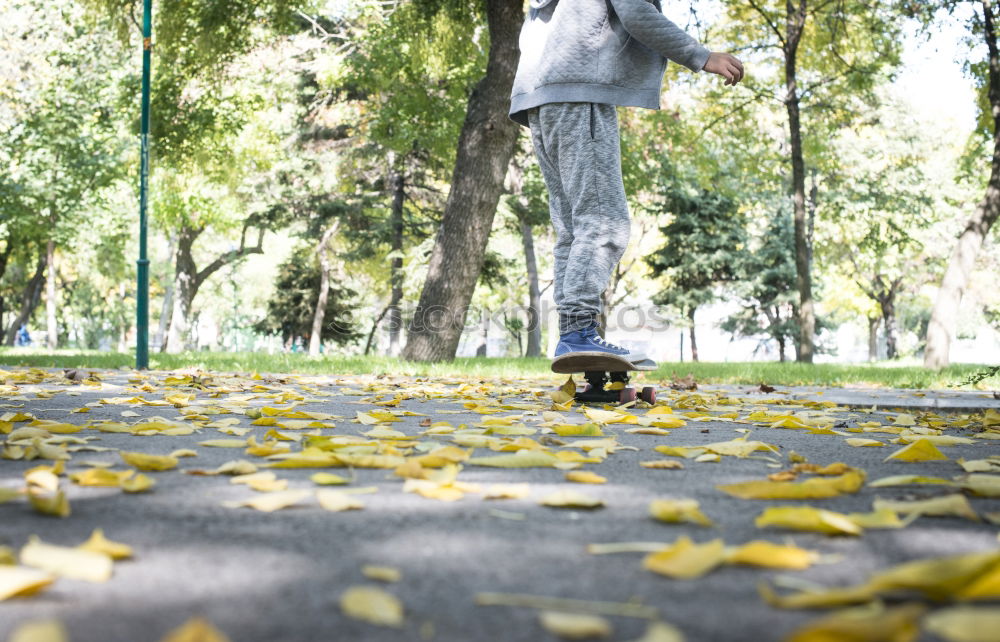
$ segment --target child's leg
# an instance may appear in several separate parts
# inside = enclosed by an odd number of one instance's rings
[[[553,293],[554,301],[560,313],[560,328],[562,327],[561,314],[564,304],[563,290],[565,269],[574,238],[573,232],[572,213],[569,202],[564,192],[558,168],[548,154],[545,146],[543,133],[539,121],[539,109],[533,109],[528,112],[533,147],[547,188],[551,222],[556,236],[553,252],[554,260],[554,276]]]
[[[550,211],[557,236],[556,249],[556,301],[560,318],[560,335],[596,325],[601,309],[601,296],[628,243],[630,224],[621,171],[617,113],[614,105],[585,103],[554,103],[541,106],[530,118],[534,144],[550,195]]]

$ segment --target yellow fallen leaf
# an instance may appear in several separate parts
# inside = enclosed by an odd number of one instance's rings
[[[43,491],[36,490],[29,487],[28,496],[29,503],[36,512],[47,515],[64,518],[71,514],[71,508],[64,490],[59,490],[54,493],[47,493]]]
[[[654,447],[655,451],[665,455],[670,456],[692,459],[697,457],[705,453],[705,449],[700,447],[692,448],[676,446],[676,447],[662,445]]]
[[[1000,608],[994,607],[951,607],[932,612],[924,618],[923,623],[926,630],[942,638],[948,642],[995,642],[998,638],[997,633],[1000,629]]]
[[[837,606],[855,603],[870,602],[882,593],[891,593],[903,590],[918,593],[931,600],[942,601],[993,599],[1000,597],[1000,551],[991,551],[983,553],[973,553],[944,557],[921,559],[899,565],[875,574],[865,583],[850,587],[825,590],[814,589],[783,596],[778,595],[766,583],[759,586],[760,594],[769,604],[783,608],[812,608]]]
[[[470,465],[507,468],[546,467],[552,467],[558,460],[555,456],[547,452],[535,451],[529,452],[521,452],[510,455],[501,455],[471,458],[466,462]]]
[[[443,501],[456,501],[462,499],[466,492],[478,492],[478,487],[460,482],[448,481],[435,481],[431,479],[414,479],[410,478],[404,484],[403,491],[415,493],[427,498]]]
[[[178,463],[177,457],[145,454],[146,453],[120,451],[119,454],[124,462],[142,471],[163,471],[172,469],[176,467]]]
[[[753,540],[728,552],[726,556],[726,563],[743,564],[771,568],[797,570],[802,570],[810,567],[820,556],[816,552],[789,545],[779,545],[763,540]]]
[[[405,458],[401,456],[389,455],[353,455],[342,453],[338,453],[335,458],[339,461],[341,465],[362,468],[394,469],[405,462]]]
[[[846,493],[855,493],[864,485],[865,473],[859,470],[851,470],[836,477],[814,478],[801,482],[760,480],[715,486],[719,490],[742,499],[811,499],[832,497]]]
[[[251,474],[235,476],[230,479],[230,484],[240,484],[245,485],[258,492],[270,492],[286,490],[288,485],[288,480],[278,480],[274,472],[266,471]]]
[[[624,431],[631,434],[639,434],[652,435],[665,436],[670,434],[670,430],[666,430],[656,427],[643,427],[639,428],[631,428]]]
[[[579,471],[571,471],[566,473],[565,478],[567,481],[579,483],[599,484],[603,484],[607,482],[606,478],[590,471],[577,470]]]
[[[401,572],[396,568],[387,566],[371,565],[364,565],[361,570],[363,575],[370,579],[387,582],[397,582],[401,580],[402,576]]]
[[[122,482],[130,477],[135,473],[131,470],[117,471],[104,468],[92,468],[79,472],[69,474],[70,480],[81,486],[106,487],[116,487],[120,486]]]
[[[684,637],[680,630],[669,624],[662,622],[652,622],[642,637],[631,642],[684,642]]]
[[[556,424],[550,427],[557,435],[565,437],[576,437],[581,436],[586,437],[603,436],[604,434],[600,426],[595,423],[588,423],[584,424]]]
[[[561,386],[559,390],[550,393],[550,396],[556,404],[564,404],[573,401],[576,390],[576,385],[571,375],[565,383]]]
[[[342,485],[350,483],[351,480],[335,474],[323,472],[319,472],[310,476],[310,480],[317,485]]]
[[[863,530],[845,515],[831,511],[807,506],[778,506],[765,509],[755,520],[755,525],[759,528],[764,528],[770,526],[806,531],[815,531],[830,534],[838,534],[859,535]]]
[[[211,624],[209,621],[202,617],[196,617],[190,619],[181,626],[167,634],[160,642],[230,642],[229,638]]]
[[[713,522],[700,510],[698,501],[691,499],[657,499],[650,503],[649,511],[652,517],[660,521],[671,523],[691,522],[705,526],[713,526]]]
[[[672,460],[656,460],[654,461],[646,461],[640,462],[641,466],[648,469],[683,469],[684,467],[681,462]]]
[[[1000,475],[978,474],[970,474],[958,483],[959,486],[977,496],[984,497],[1000,497]]]
[[[317,491],[316,496],[321,507],[328,511],[337,512],[348,510],[358,510],[364,508],[364,502],[356,497],[337,490],[324,489]]]
[[[882,507],[870,513],[850,513],[845,516],[855,524],[863,529],[891,529],[902,528],[908,525],[912,521],[909,517],[906,521],[900,519],[896,511]]]
[[[216,439],[214,440],[209,440],[198,442],[199,446],[214,448],[243,448],[248,445],[246,440],[236,439]]]
[[[840,611],[808,623],[794,632],[785,641],[787,642],[911,642],[917,639],[920,631],[918,620],[927,607],[915,603],[887,609],[879,605],[875,608],[861,607]]]
[[[966,472],[1000,472],[1000,457],[995,456],[984,459],[966,461],[963,459],[956,460]]]
[[[886,457],[884,461],[895,460],[907,462],[912,462],[938,460],[946,460],[949,458],[941,452],[932,442],[926,439],[918,439],[912,443],[894,452]]]
[[[48,420],[36,420],[28,426],[38,427],[53,434],[74,434],[84,430],[82,426],[75,425],[67,423]]]
[[[0,601],[13,597],[20,597],[32,595],[40,591],[49,585],[55,580],[55,575],[31,568],[4,565],[0,565]]]
[[[830,608],[871,602],[874,598],[873,593],[867,585],[861,585],[852,587],[827,589],[826,590],[814,589],[786,595],[780,595],[770,586],[763,582],[758,585],[758,591],[765,602],[772,606],[780,608],[795,609]],[[836,637],[829,642],[840,642]]]
[[[635,416],[628,413],[591,408],[586,406],[583,411],[585,416],[591,421],[598,424],[620,423],[633,424],[637,423]]]
[[[722,539],[717,539],[701,544],[696,544],[686,537],[680,537],[673,545],[662,551],[650,554],[643,559],[643,567],[648,570],[677,579],[692,579],[700,577],[714,569],[723,562],[725,558],[724,543]]]
[[[401,627],[404,621],[403,605],[396,597],[377,587],[361,586],[356,586],[347,589],[342,595],[340,601],[341,610],[346,616],[365,621],[376,625],[392,627]]]
[[[36,487],[31,490],[40,490],[46,492],[53,493],[57,491],[59,487],[59,477],[46,467],[41,468],[28,471],[24,475],[26,483],[31,487]]]
[[[122,543],[112,541],[107,539],[103,534],[103,530],[98,528],[94,530],[88,540],[76,548],[97,553],[102,553],[110,557],[114,560],[127,559],[133,557],[133,552],[131,547]]]
[[[25,622],[17,627],[8,638],[8,642],[69,642],[68,634],[63,624],[57,620],[52,619],[48,620],[38,620]]]
[[[896,475],[878,479],[869,483],[868,487],[888,487],[915,484],[930,484],[953,485],[955,484],[951,481],[943,478],[918,475]]]
[[[37,536],[30,536],[27,544],[21,549],[19,557],[22,564],[43,570],[58,576],[92,582],[104,582],[111,578],[113,567],[112,557],[102,552],[96,552],[74,548],[57,546],[44,543]]]
[[[902,434],[896,441],[907,444],[912,443],[921,439],[925,439],[938,447],[943,446],[968,445],[976,443],[974,439],[950,435],[926,434],[927,435],[913,434]]]
[[[141,473],[130,478],[123,480],[120,485],[123,491],[127,493],[138,493],[147,491],[155,485],[155,480],[148,476]]]
[[[264,512],[271,512],[292,506],[300,502],[312,494],[310,490],[288,490],[270,493],[265,493],[251,499],[242,501],[223,502],[224,506],[233,508],[244,507],[249,507]]]
[[[604,506],[603,500],[591,497],[575,491],[569,490],[555,492],[541,499],[539,503],[543,505],[551,507],[570,508],[598,508]]]
[[[410,437],[402,432],[382,426],[377,426],[361,434],[373,439],[407,439]]]
[[[513,483],[511,484],[493,484],[484,493],[484,499],[518,499],[523,498],[530,494],[530,486],[526,483]]]
[[[878,440],[865,438],[847,438],[844,442],[853,447],[880,447],[885,445],[884,443]]]
[[[740,437],[729,441],[706,444],[701,447],[710,452],[720,455],[733,456],[741,458],[747,457],[754,452],[761,451],[778,453],[779,449],[776,446],[759,441],[749,441],[744,437]]]
[[[612,632],[611,624],[606,619],[599,616],[583,614],[548,611],[539,612],[539,621],[545,630],[552,634],[565,639],[575,639],[606,638],[611,636]]]
[[[975,521],[980,521],[979,517],[965,496],[960,494],[951,494],[923,500],[905,501],[899,501],[877,498],[873,501],[873,507],[876,511],[881,509],[890,510],[906,515],[911,514],[933,516],[952,516],[961,517]]]

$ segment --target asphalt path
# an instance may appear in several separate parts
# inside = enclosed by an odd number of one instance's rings
[[[818,411],[816,407],[772,404],[803,396],[819,402],[838,396],[820,389],[780,389],[765,395],[746,387],[675,392],[660,387],[660,397],[679,415],[698,410],[706,414],[665,435],[632,434],[624,423],[602,428],[622,446],[601,463],[582,467],[608,478],[606,485],[567,483],[564,471],[551,468],[512,469],[465,466],[457,479],[470,484],[529,483],[531,493],[523,499],[485,500],[476,492],[450,503],[403,492],[404,481],[386,469],[276,469],[291,488],[316,489],[308,477],[319,470],[356,476],[350,487],[378,487],[378,492],[362,495],[364,509],[330,513],[313,501],[270,513],[222,505],[260,495],[221,476],[184,475],[185,469],[212,469],[235,458],[267,463],[238,449],[199,446],[205,440],[235,438],[208,427],[186,436],[138,435],[83,430],[90,446],[160,454],[190,447],[198,456],[181,459],[177,470],[148,474],[157,481],[150,493],[124,494],[119,489],[66,485],[73,514],[63,519],[37,514],[24,500],[0,504],[0,543],[19,550],[33,534],[52,544],[75,546],[97,529],[135,549],[135,559],[116,563],[112,579],[98,584],[61,578],[40,594],[0,602],[0,641],[26,621],[54,618],[63,622],[73,642],[155,642],[193,616],[204,616],[235,642],[342,640],[557,640],[541,627],[535,607],[477,605],[476,595],[488,592],[648,605],[692,641],[779,640],[824,612],[775,609],[760,599],[757,583],[791,576],[829,586],[862,583],[872,573],[913,559],[998,549],[998,526],[951,517],[922,517],[902,530],[867,530],[858,538],[755,528],[754,517],[768,505],[810,505],[843,512],[870,512],[873,498],[914,499],[946,493],[933,486],[863,488],[856,494],[810,501],[740,500],[716,490],[715,485],[757,479],[787,467],[792,450],[818,465],[839,461],[866,470],[869,481],[891,475],[918,473],[951,478],[963,472],[955,460],[1000,455],[1000,441],[979,439],[973,444],[942,448],[950,460],[911,463],[882,460],[899,446],[851,448],[843,436],[761,426],[743,419],[754,410]],[[236,400],[247,408],[286,407],[335,415],[336,428],[319,430],[323,435],[358,435],[374,427],[353,421],[358,413],[378,409],[374,402],[407,396],[393,409],[417,412],[388,427],[447,446],[450,435],[422,436],[428,419],[473,426],[490,417],[520,415],[525,426],[537,427],[556,379],[431,381],[408,378],[275,376],[253,381],[246,375],[222,375],[165,386],[169,373],[153,372],[142,382],[129,372],[101,372],[98,385],[49,376],[34,382],[13,380],[10,368],[0,392],[0,414],[17,411],[76,424],[104,420],[132,423],[154,415],[195,425],[181,414],[185,407],[103,403],[99,400],[135,396],[156,401],[176,392],[196,394],[194,407]],[[822,553],[824,562],[802,572],[725,565],[696,580],[674,580],[642,569],[642,553],[590,555],[585,548],[591,543],[673,541],[684,534],[699,542],[719,537],[732,546],[756,539],[787,542]],[[400,598],[406,612],[402,628],[381,627],[344,616],[338,602],[346,588],[374,584]],[[652,449],[657,445],[694,446],[746,436],[780,448],[780,453],[702,463],[663,456]],[[865,408],[819,408],[837,419],[836,429],[850,431],[859,421],[891,424],[900,413],[892,408],[927,396],[895,391],[880,405],[876,391],[864,390],[857,399]],[[695,498],[715,527],[661,523],[648,517],[651,499]],[[556,490],[577,490],[606,502],[595,510],[543,507],[538,500]],[[611,616],[614,641],[641,638],[650,620],[641,617]],[[0,486],[20,488],[26,470],[45,461],[0,460]],[[72,452],[67,471],[81,470],[96,460],[124,469],[116,451]],[[401,581],[385,584],[363,576],[364,565],[392,566],[401,572]],[[222,414],[208,420],[235,419],[261,442],[270,427],[253,425],[246,414]],[[682,470],[646,469],[639,462],[661,459],[683,461]],[[464,405],[520,404],[493,414],[476,414]],[[1000,499],[973,498],[979,513],[1000,511]],[[979,428],[951,428],[946,434],[971,437]],[[587,421],[576,409],[562,413],[573,424]],[[888,442],[895,434],[855,434]],[[970,406],[995,407],[992,399]],[[479,447],[476,456],[497,454]],[[90,405],[88,414],[69,412]]]

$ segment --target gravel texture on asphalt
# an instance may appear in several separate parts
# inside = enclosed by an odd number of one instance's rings
[[[362,495],[365,509],[330,513],[312,502],[271,513],[223,506],[222,502],[257,496],[251,489],[229,483],[229,478],[182,474],[185,469],[211,469],[235,458],[267,463],[238,449],[198,446],[207,439],[234,438],[207,427],[187,436],[142,436],[86,430],[72,436],[92,438],[88,445],[156,454],[192,447],[198,456],[180,459],[178,470],[146,473],[157,480],[150,493],[125,494],[116,488],[81,487],[65,481],[73,515],[64,519],[37,514],[21,499],[0,505],[0,543],[19,550],[33,534],[50,543],[71,546],[83,542],[95,528],[135,549],[135,559],[115,563],[113,579],[97,584],[61,578],[40,594],[0,602],[0,640],[25,621],[55,617],[64,623],[73,642],[155,642],[192,616],[205,616],[234,642],[342,640],[535,641],[557,638],[541,629],[536,608],[476,605],[477,593],[495,592],[649,605],[693,642],[721,640],[779,640],[823,612],[770,608],[757,593],[758,582],[788,575],[828,586],[861,583],[873,572],[913,559],[998,549],[997,526],[950,517],[922,517],[902,530],[867,530],[858,538],[755,528],[753,518],[770,505],[813,505],[840,512],[868,512],[875,497],[902,499],[940,495],[946,491],[930,485],[862,489],[857,494],[807,501],[737,499],[717,490],[715,485],[757,479],[787,467],[791,450],[819,465],[839,461],[866,470],[869,481],[891,475],[915,473],[952,478],[963,473],[956,460],[1000,455],[1000,440],[977,439],[975,444],[941,448],[950,460],[910,463],[882,460],[897,447],[886,433],[849,434],[888,442],[881,448],[850,448],[844,436],[768,427],[740,420],[755,409],[825,412],[837,419],[836,430],[851,430],[860,420],[891,424],[906,401],[927,398],[900,391],[857,391],[860,408],[771,405],[795,396],[851,402],[842,391],[780,389],[766,396],[744,386],[680,392],[660,386],[660,399],[680,414],[701,409],[706,415],[663,436],[628,433],[632,425],[610,424],[602,429],[622,446],[602,463],[583,465],[608,479],[603,485],[572,484],[554,468],[507,469],[465,466],[458,480],[476,484],[528,482],[532,492],[525,499],[485,500],[476,492],[450,503],[402,492],[403,481],[389,469],[274,469],[293,488],[317,488],[308,477],[319,470],[357,476],[350,486],[377,486],[378,493]],[[426,380],[386,377],[212,375],[167,387],[164,372],[145,373],[145,392],[133,372],[99,372],[100,382],[89,384],[50,375],[16,383],[8,375],[29,371],[8,368],[6,385],[0,385],[0,414],[17,411],[76,424],[100,420],[134,422],[153,416],[185,421],[178,407],[99,403],[101,399],[138,396],[155,401],[175,392],[197,393],[193,406],[217,404],[235,396],[249,398],[248,407],[290,407],[338,416],[323,435],[359,435],[373,427],[353,421],[357,413],[377,409],[373,402],[403,398],[395,409],[415,412],[389,427],[418,437],[425,419],[474,426],[488,417],[519,415],[527,427],[536,427],[559,380]],[[825,562],[802,572],[727,565],[695,580],[673,580],[642,569],[642,553],[590,555],[585,546],[600,542],[673,541],[684,534],[699,542],[719,537],[732,546],[756,539],[793,543],[823,553]],[[694,446],[742,437],[738,429],[751,429],[750,438],[778,446],[780,455],[759,452],[748,458],[723,456],[718,463],[683,461],[683,470],[647,470],[638,462],[668,458],[652,450],[656,445]],[[405,625],[398,629],[375,626],[341,614],[340,594],[355,585],[380,585],[405,604]],[[658,498],[695,498],[716,526],[659,523],[648,516],[649,501]],[[548,508],[537,501],[552,491],[571,489],[602,499],[606,507],[593,510]],[[0,486],[21,487],[24,471],[45,461],[0,460]],[[644,634],[647,619],[613,616],[614,640],[632,640]],[[86,468],[81,462],[100,461],[124,468],[115,451],[77,451],[67,463],[68,472]],[[366,563],[397,567],[403,579],[391,585],[369,580],[360,571]],[[210,415],[209,421],[234,417],[261,442],[269,427],[252,425],[245,414]],[[465,404],[531,404],[488,415],[470,411]],[[971,499],[979,513],[1000,511],[1000,499]],[[279,405],[272,396],[288,391],[305,397]],[[981,428],[947,428],[946,435],[974,436]],[[572,424],[587,421],[576,408],[563,413]],[[449,435],[418,438],[448,445]],[[86,415],[68,412],[92,403]],[[984,396],[980,407],[997,407]],[[737,421],[718,417],[736,411]],[[498,454],[479,448],[476,456]]]

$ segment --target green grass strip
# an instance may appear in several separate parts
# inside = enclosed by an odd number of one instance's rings
[[[199,368],[207,371],[226,372],[292,373],[325,375],[380,374],[439,377],[516,377],[553,376],[549,369],[549,360],[544,358],[460,358],[450,362],[432,364],[406,361],[382,356],[367,357],[330,355],[314,358],[302,353],[277,353],[186,352],[178,354],[150,354],[150,368],[156,370],[175,370],[185,368]],[[987,369],[986,365],[956,364],[937,372],[915,365],[889,363],[873,364],[811,364],[767,362],[687,363],[662,363],[657,371],[645,374],[645,380],[669,382],[671,378],[692,375],[698,383],[741,384],[850,386],[869,386],[898,388],[944,389],[956,387],[973,374]],[[61,350],[46,351],[17,348],[0,348],[0,366],[108,369],[133,368],[134,356],[130,353]],[[994,375],[977,384],[977,389],[996,389],[1000,383],[1000,376]]]

